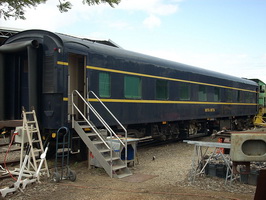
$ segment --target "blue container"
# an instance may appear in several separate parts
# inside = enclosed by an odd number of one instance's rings
[[[127,160],[133,160],[134,158],[134,150],[132,146],[133,145],[128,145],[127,150]],[[125,149],[123,149],[121,153],[121,159],[124,160],[125,160]]]

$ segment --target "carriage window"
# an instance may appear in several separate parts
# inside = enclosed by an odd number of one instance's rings
[[[221,89],[219,88],[214,88],[214,101],[217,101],[215,102],[220,101],[221,101]]]
[[[99,72],[99,96],[102,97],[110,97],[111,95],[111,89],[110,74],[105,72]]]
[[[245,99],[247,100],[244,102],[249,103],[254,103],[255,102],[254,99],[255,99],[254,94],[250,92],[246,92]]]
[[[141,98],[141,79],[140,77],[132,76],[125,76],[124,79],[124,96],[127,98]]]
[[[233,102],[233,97],[234,95],[233,90],[225,90],[225,94],[226,102]]]
[[[207,95],[206,88],[207,90],[206,86],[200,85],[199,84],[198,96],[198,100],[201,101],[207,101]]]
[[[243,91],[238,91],[238,102],[241,102],[242,103],[246,101],[245,98],[245,92]]]
[[[156,98],[159,99],[168,99],[168,81],[162,80],[156,80]]]
[[[242,102],[241,93],[242,92],[238,90],[237,93],[237,102]]]
[[[189,85],[185,83],[181,83],[180,86],[180,100],[190,100],[190,85]]]

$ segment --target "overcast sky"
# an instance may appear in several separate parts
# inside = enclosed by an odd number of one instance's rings
[[[240,77],[251,78],[258,78],[266,82],[266,0],[121,0],[121,3],[113,8],[107,5],[89,6],[82,4],[82,0],[72,0],[73,7],[68,13],[60,13],[56,6],[58,2],[54,0],[48,0],[46,4],[42,4],[35,9],[28,9],[26,13],[27,20],[6,20],[1,19],[0,26],[7,27],[25,29],[30,29],[35,28],[95,39],[110,39],[125,49],[187,64]]]

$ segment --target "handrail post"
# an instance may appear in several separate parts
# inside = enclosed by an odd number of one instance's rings
[[[71,98],[72,102],[71,109],[72,107],[71,116],[72,124],[72,128],[74,128],[74,96],[73,98],[74,94],[72,91]]]
[[[111,164],[111,169],[110,167],[111,173],[111,179],[113,176],[113,144],[112,137],[112,133],[110,133],[111,137],[111,141],[110,145],[111,151],[110,150]]]
[[[125,133],[125,163],[127,166],[128,155],[128,151],[127,150],[128,146],[127,135],[127,130]]]

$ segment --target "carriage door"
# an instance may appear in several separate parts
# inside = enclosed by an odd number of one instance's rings
[[[68,62],[69,66],[68,77],[68,95],[69,99],[68,108],[69,118],[71,113],[72,115],[72,93],[75,89],[76,90],[82,95],[82,97],[86,99],[87,95],[86,82],[86,56],[77,54],[69,54]],[[78,107],[81,112],[86,116],[86,107],[84,104],[83,100],[75,93],[74,94],[74,101],[75,103]],[[76,120],[81,119],[82,119],[82,117],[76,109],[74,109],[74,113],[75,117]]]

